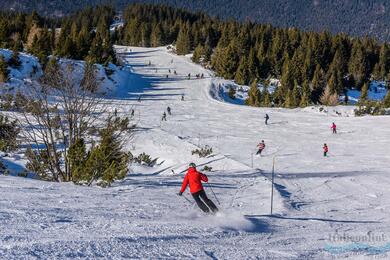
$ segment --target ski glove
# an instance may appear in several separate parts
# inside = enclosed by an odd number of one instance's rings
[[[180,192],[176,195],[181,196],[182,196],[182,192]]]

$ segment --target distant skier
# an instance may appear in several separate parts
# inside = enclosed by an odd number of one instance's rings
[[[131,116],[133,117],[135,112],[134,109],[131,109]]]
[[[337,134],[337,127],[335,123],[333,122],[331,127],[333,134]]]
[[[269,124],[268,123],[269,117],[267,113],[264,118],[265,118],[265,125]]]
[[[260,155],[260,157],[262,152],[265,148],[265,143],[263,139],[257,146],[258,147],[258,151],[257,151],[256,155]]]
[[[194,163],[190,163],[189,168],[184,178],[181,189],[178,195],[181,196],[186,189],[189,184],[190,188],[190,192],[198,206],[203,212],[209,213],[210,210],[214,213],[218,212],[218,208],[216,206],[207,196],[204,190],[202,185],[202,181],[204,182],[208,182],[208,178],[205,174],[201,173],[196,170],[196,166]]]
[[[184,94],[182,94],[181,99],[181,101],[184,101]]]
[[[327,157],[327,154],[329,150],[327,144],[325,143],[323,147],[323,153],[324,157]]]
[[[189,72],[188,76],[188,79],[191,79],[191,74]]]
[[[167,110],[168,114],[171,115],[171,109],[168,105]]]
[[[141,97],[143,96],[139,95],[138,98],[138,102],[141,102]]]
[[[164,111],[162,117],[161,121],[167,121],[166,117],[166,113]]]

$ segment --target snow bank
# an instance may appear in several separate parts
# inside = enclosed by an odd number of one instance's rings
[[[38,59],[34,56],[24,53],[20,53],[19,57],[21,64],[18,69],[10,67],[8,67],[9,71],[9,81],[4,85],[10,88],[24,85],[25,83],[29,83],[33,80],[35,80],[42,75],[42,69]],[[8,62],[11,57],[13,53],[11,50],[5,49],[0,49],[0,55],[4,56],[5,60]]]
[[[12,92],[21,91],[29,85],[33,81],[38,79],[43,74],[41,66],[37,57],[21,52],[19,57],[21,62],[20,68],[16,68],[8,67],[10,73],[9,76],[9,80],[4,85],[7,90]],[[127,72],[123,72],[121,67],[111,64],[106,67],[96,63],[97,75],[97,79],[100,86],[100,92],[107,94],[114,92],[120,85],[126,84]],[[70,64],[74,65],[76,76],[80,78],[84,70],[85,62],[83,61],[67,59],[60,59],[58,62],[64,66]],[[10,59],[13,51],[5,49],[0,49],[0,55],[4,55],[6,62]]]
[[[214,78],[210,87],[210,95],[215,99],[226,102],[240,105],[244,105],[245,101],[248,97],[248,92],[251,86],[244,85],[240,85],[231,80],[227,80],[220,78]],[[279,80],[275,79],[271,79],[267,89],[270,94],[274,93],[276,87],[280,85]],[[233,88],[235,92],[234,99],[229,96],[229,91]],[[264,84],[259,83],[257,88],[261,91],[264,91]]]
[[[382,81],[372,81],[369,86],[368,95],[368,99],[373,100],[379,101],[384,99],[388,91],[387,87],[386,86],[386,82]],[[352,89],[347,91],[348,99],[351,104],[355,104],[359,99],[361,95],[361,91],[354,89]]]

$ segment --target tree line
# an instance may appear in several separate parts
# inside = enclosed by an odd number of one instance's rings
[[[250,22],[225,21],[210,17],[203,13],[191,13],[183,10],[159,5],[135,4],[127,7],[124,12],[125,26],[115,32],[115,42],[123,44],[149,47],[175,43],[177,54],[182,55],[193,52],[193,61],[212,68],[218,75],[227,79],[233,79],[239,84],[250,84],[254,82],[265,82],[270,78],[278,78],[282,81],[275,93],[265,100],[259,95],[260,102],[253,103],[248,99],[248,105],[267,105],[272,103],[276,106],[294,107],[320,103],[330,105],[338,101],[338,96],[345,94],[348,89],[353,88],[361,89],[373,79],[387,81],[390,76],[390,45],[368,37],[356,38],[343,34],[332,35],[328,32],[309,32],[301,31],[295,28],[277,28],[270,25],[258,24]]]
[[[226,21],[211,17],[201,12],[194,13],[161,5],[139,4],[131,4],[123,12],[124,26],[110,32],[115,11],[112,7],[106,6],[85,9],[67,17],[56,19],[41,17],[37,13],[25,14],[10,12],[0,14],[0,46],[14,50],[14,54],[8,65],[18,66],[18,51],[24,50],[38,57],[43,66],[47,63],[49,54],[74,59],[83,59],[91,63],[102,63],[115,62],[113,43],[138,46],[158,46],[174,44],[178,55],[193,53],[193,61],[213,69],[221,77],[234,80],[239,84],[252,85],[256,82],[266,84],[269,78],[279,78],[281,83],[273,94],[255,91],[250,91],[250,97],[247,101],[248,105],[295,107],[316,104],[332,105],[338,102],[338,97],[351,88],[361,89],[373,79],[388,81],[390,68],[390,45],[368,37],[354,38],[344,34],[333,35],[328,32],[306,32],[293,28],[277,28],[270,25],[248,22]],[[0,56],[0,80],[7,78],[7,70],[3,60]]]
[[[87,8],[69,16],[58,19],[43,17],[34,12],[30,14],[11,12],[4,12],[0,13],[0,48],[5,48],[12,49],[17,55],[19,51],[25,51],[38,57],[43,66],[47,63],[49,55],[53,55],[73,59],[85,60],[94,63],[106,64],[109,62],[115,62],[115,55],[112,46],[112,41],[110,31],[110,25],[114,16],[115,12],[113,8],[108,6],[101,6],[94,8]]]

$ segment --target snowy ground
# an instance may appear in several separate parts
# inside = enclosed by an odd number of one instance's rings
[[[351,107],[338,107],[341,117],[331,109],[326,113],[314,108],[288,110],[284,109],[255,108],[226,103],[211,86],[219,82],[209,71],[191,63],[187,57],[179,57],[167,52],[165,48],[131,48],[117,47],[126,63],[127,79],[121,76],[123,84],[106,101],[125,116],[134,108],[139,129],[135,139],[128,147],[136,153],[145,152],[159,158],[160,166],[150,169],[138,167],[123,181],[108,189],[79,187],[71,184],[57,184],[13,177],[0,176],[0,258],[116,258],[181,259],[185,258],[208,259],[331,259],[335,257],[357,259],[383,258],[390,257],[390,179],[389,133],[390,117],[348,117]],[[180,188],[182,173],[190,161],[214,168],[209,174],[210,184],[220,202],[221,213],[214,217],[203,215],[183,198],[176,195]],[[270,216],[271,169],[274,156],[276,164],[274,215]],[[191,155],[191,150],[208,144],[215,150],[213,156],[203,159]],[[254,157],[252,168],[251,154],[255,152],[256,143],[263,139],[267,146],[263,157]],[[166,122],[161,122],[161,115],[168,105],[173,109]],[[322,158],[322,143],[327,143],[330,149],[330,157]],[[330,129],[331,122],[338,124],[339,134],[332,135]],[[266,112],[270,115],[270,124],[265,127],[263,119]],[[204,72],[205,79],[194,79],[193,75]],[[211,199],[215,200],[210,188],[206,185],[206,191]],[[189,72],[193,76],[189,81],[186,76]],[[142,102],[136,101],[142,93]],[[180,101],[183,93],[186,100]]]
[[[37,58],[31,55],[24,53],[20,53],[19,58],[21,64],[19,68],[13,68],[8,65],[9,75],[9,79],[6,83],[1,85],[1,94],[11,92],[24,91],[25,88],[29,88],[29,84],[33,81],[38,79],[42,74],[42,68]],[[109,64],[107,68],[99,64],[96,65],[97,71],[96,76],[101,88],[100,93],[110,93],[120,86],[125,85],[124,79],[126,79],[128,72],[121,71],[121,68],[113,64]],[[85,62],[67,59],[60,59],[58,63],[65,67],[70,64],[73,64],[75,78],[81,80],[81,76],[84,69]],[[7,49],[0,49],[0,55],[4,57],[6,62],[8,62],[12,55],[12,51]]]

